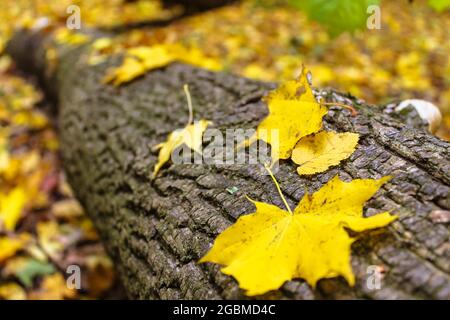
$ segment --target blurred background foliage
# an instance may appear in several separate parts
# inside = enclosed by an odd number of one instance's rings
[[[187,47],[202,60],[206,54],[221,70],[264,81],[281,81],[297,77],[303,64],[311,70],[315,87],[332,87],[364,99],[371,103],[382,104],[413,98],[425,99],[439,106],[444,117],[439,136],[450,141],[450,0],[383,1],[375,0],[246,0],[182,19],[176,19],[166,26],[155,28],[130,28],[109,38],[102,38],[92,43],[88,63],[100,64],[109,56],[137,46],[177,44]],[[124,297],[117,282],[113,264],[108,258],[89,219],[85,215],[65,180],[58,154],[58,141],[51,118],[42,111],[47,102],[32,80],[23,78],[10,58],[3,52],[8,40],[18,28],[42,28],[54,33],[57,40],[70,46],[85,43],[83,36],[66,30],[67,8],[74,4],[80,6],[82,33],[94,27],[103,29],[155,20],[167,20],[181,16],[186,9],[181,6],[167,8],[158,0],[58,0],[1,0],[0,5],[0,160],[0,299],[83,299]],[[82,290],[73,290],[66,287],[66,267],[72,264],[80,265],[82,272]],[[381,29],[369,30],[365,27],[367,16],[366,7],[373,4],[381,5]],[[58,52],[49,47],[47,57],[57,64]]]

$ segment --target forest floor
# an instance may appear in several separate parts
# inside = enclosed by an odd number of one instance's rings
[[[414,98],[425,99],[439,106],[444,116],[441,128],[437,134],[444,139],[450,139],[450,13],[435,13],[420,0],[410,4],[405,1],[382,1],[382,30],[368,30],[351,35],[346,33],[332,39],[321,26],[308,20],[303,13],[286,6],[275,5],[273,1],[249,0],[187,18],[178,20],[165,27],[131,29],[93,47],[90,64],[100,63],[107,57],[133,47],[175,43],[198,50],[198,56],[207,55],[217,69],[257,79],[277,82],[297,77],[304,63],[312,72],[314,87],[332,87],[364,99],[371,103],[381,104]],[[112,263],[107,256],[90,221],[84,213],[65,180],[58,153],[58,140],[51,116],[42,111],[46,102],[33,80],[23,78],[8,56],[2,53],[0,62],[0,299],[89,299],[122,297]],[[59,32],[63,41],[74,41],[63,30],[67,16],[66,9],[73,1],[55,1],[3,0],[0,5],[0,53],[16,27],[30,27],[44,24]],[[81,19],[87,27],[105,28],[159,18],[169,18],[179,13],[180,9],[164,10],[158,1],[140,1],[123,4],[121,0],[80,1]],[[67,289],[66,279],[71,275],[66,271],[69,265],[81,266],[81,290]]]

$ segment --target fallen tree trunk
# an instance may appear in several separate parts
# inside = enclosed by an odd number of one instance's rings
[[[107,68],[119,63],[120,59],[114,58],[102,65],[90,67],[83,62],[86,49],[66,50],[54,75],[45,74],[44,36],[25,33],[16,35],[8,48],[19,65],[40,76],[47,88],[57,95],[59,102],[59,128],[62,155],[69,180],[76,194],[97,227],[131,298],[174,299],[240,299],[245,297],[232,278],[222,274],[218,265],[197,263],[218,234],[242,215],[253,211],[254,207],[242,195],[283,206],[270,177],[251,166],[167,165],[153,182],[150,178],[157,156],[150,148],[164,140],[169,132],[184,126],[187,117],[185,98],[181,87],[187,82],[190,86],[196,117],[212,120],[217,128],[254,128],[268,112],[261,98],[274,85],[250,80],[223,73],[213,73],[186,65],[176,64],[151,72],[129,84],[117,88],[101,83]],[[420,130],[408,127],[384,113],[381,107],[369,106],[356,98],[327,90],[317,92],[329,101],[337,101],[352,105],[359,111],[353,118],[348,110],[332,107],[325,119],[327,129],[357,132],[361,135],[358,149],[350,158],[338,167],[311,177],[299,177],[291,161],[282,161],[277,177],[290,204],[298,203],[306,190],[314,191],[338,173],[343,179],[372,178],[388,175],[394,176],[366,206],[366,214],[389,210],[400,218],[386,229],[364,233],[352,248],[352,264],[357,280],[355,287],[351,289],[342,278],[322,280],[314,291],[302,280],[289,281],[280,290],[266,294],[265,298],[318,299],[364,298],[382,299],[415,298],[450,299],[450,248],[449,244],[450,174],[450,144]],[[384,271],[380,290],[372,290],[367,285],[370,275],[367,271],[370,265],[377,265]],[[235,186],[240,190],[233,194],[225,190]]]

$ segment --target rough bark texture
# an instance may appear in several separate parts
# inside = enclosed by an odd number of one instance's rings
[[[159,299],[240,299],[245,297],[233,278],[223,275],[217,265],[196,263],[208,249],[217,235],[242,215],[253,211],[254,207],[242,195],[282,206],[281,200],[271,179],[255,166],[166,165],[154,182],[149,178],[157,156],[150,148],[165,140],[168,133],[185,125],[187,118],[186,104],[182,86],[187,82],[190,86],[196,117],[210,119],[220,131],[229,128],[254,128],[268,112],[261,98],[274,85],[262,83],[223,73],[213,73],[177,63],[152,72],[128,84],[116,88],[100,83],[107,68],[120,62],[117,58],[96,67],[87,67],[83,61],[84,49],[76,49],[63,55],[56,77],[45,77],[45,83],[59,96],[59,127],[63,160],[71,185],[100,232],[104,242],[116,265],[130,297]],[[350,288],[342,278],[322,280],[314,291],[302,280],[289,281],[280,290],[267,294],[265,298],[312,299],[370,298],[377,299],[416,298],[448,299],[450,295],[450,255],[448,213],[450,206],[450,157],[449,144],[421,130],[408,127],[384,113],[380,107],[370,106],[355,98],[327,90],[318,92],[329,101],[340,101],[354,106],[359,114],[353,118],[348,110],[331,108],[325,120],[327,129],[358,132],[362,137],[355,153],[338,167],[311,177],[300,177],[291,161],[282,161],[277,177],[291,205],[297,203],[306,190],[313,192],[338,173],[342,179],[393,177],[365,207],[365,214],[369,215],[388,210],[400,217],[388,228],[361,234],[358,241],[353,245],[352,264],[357,280],[355,287]],[[41,49],[26,57],[23,53],[25,43],[42,43],[22,35],[17,37],[10,46],[10,52],[22,66],[30,66],[42,73],[44,64]],[[369,290],[366,284],[368,265],[384,266],[385,271],[380,290]],[[240,189],[232,195],[225,189],[235,186]]]

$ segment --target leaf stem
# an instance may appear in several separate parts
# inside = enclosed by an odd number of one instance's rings
[[[333,105],[342,107],[343,108],[350,110],[352,116],[356,116],[358,114],[355,108],[351,106],[342,103],[336,102],[321,102],[320,104],[324,105],[325,106],[333,106]]]
[[[293,214],[293,213],[286,200],[282,192],[278,182],[277,181],[272,172],[269,165],[265,164],[264,166],[273,180],[279,193],[284,204],[289,213]]]
[[[188,85],[186,83],[183,87],[184,91],[186,95],[188,105],[189,113],[189,117],[188,121],[187,126],[191,124],[192,124],[193,120],[193,110],[191,97]]]

